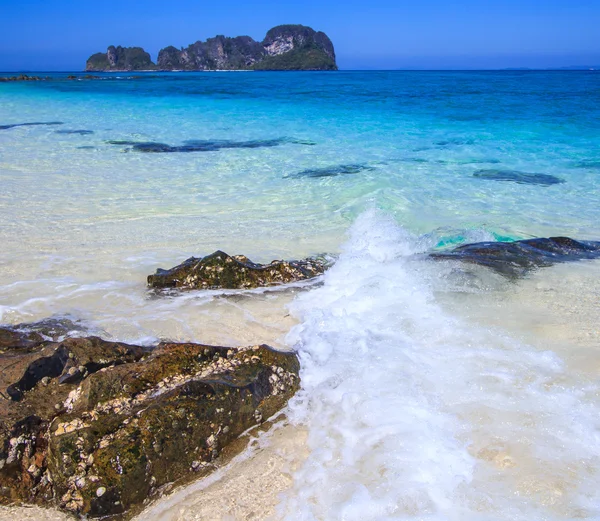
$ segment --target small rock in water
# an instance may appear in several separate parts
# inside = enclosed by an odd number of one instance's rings
[[[371,166],[363,164],[343,164],[333,166],[314,169],[308,169],[285,177],[288,178],[296,178],[307,177],[316,178],[337,176],[339,175],[356,174],[365,171],[371,171],[376,169]]]
[[[485,170],[480,170],[474,173],[472,177],[489,180],[514,182],[520,184],[532,184],[544,186],[547,186],[564,183],[563,179],[548,174],[520,172],[519,171],[494,169],[489,169]]]
[[[313,258],[297,261],[273,261],[268,264],[258,264],[241,255],[231,256],[220,250],[212,254],[202,258],[191,257],[179,265],[168,270],[160,269],[153,275],[149,275],[147,279],[149,286],[155,288],[202,289],[245,289],[283,284],[313,278],[323,273],[328,265],[327,260],[320,258]]]
[[[33,323],[0,326],[0,352],[5,349],[18,349],[34,347],[45,341],[56,341],[61,340],[68,336],[82,335],[89,332],[89,327],[77,320],[69,318],[49,318]]]

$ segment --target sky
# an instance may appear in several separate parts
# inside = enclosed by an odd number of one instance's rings
[[[105,52],[108,45],[141,46],[156,60],[158,50],[169,45],[180,47],[219,34],[229,36],[248,35],[260,41],[271,27],[286,23],[299,23],[325,32],[334,42],[339,69],[487,69],[520,67],[543,68],[584,65],[600,66],[600,0],[327,0],[278,1],[272,0],[228,0],[224,2],[145,0],[0,0],[0,71],[76,71],[84,69],[86,59],[95,52]]]

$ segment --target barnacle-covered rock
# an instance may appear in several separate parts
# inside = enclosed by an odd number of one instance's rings
[[[275,260],[268,264],[260,264],[254,263],[242,255],[231,256],[222,251],[217,251],[212,254],[202,258],[191,257],[179,265],[168,270],[160,269],[153,275],[148,276],[148,286],[155,288],[203,289],[245,289],[289,283],[313,278],[323,273],[327,266],[326,260],[321,258],[313,258],[297,261],[283,261]]]
[[[91,337],[66,339],[61,342],[43,342],[34,347],[8,350],[0,354],[0,503],[34,503],[57,506],[76,515],[91,517],[125,515],[150,497],[159,496],[164,487],[195,475],[209,472],[221,451],[245,431],[267,419],[283,407],[298,388],[299,363],[295,354],[275,351],[266,345],[234,348],[187,343],[162,343],[152,349]]]

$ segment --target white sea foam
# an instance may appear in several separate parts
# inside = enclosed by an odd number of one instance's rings
[[[290,405],[291,420],[309,426],[308,442],[311,453],[279,507],[278,518],[310,520],[375,520],[398,519],[468,520],[598,519],[600,515],[597,476],[600,464],[598,384],[566,374],[562,360],[552,352],[536,350],[497,332],[461,322],[438,304],[418,264],[408,260],[418,241],[389,219],[375,212],[368,212],[359,218],[337,263],[326,274],[323,286],[299,296],[290,308],[301,323],[288,335],[288,342],[297,348],[302,362],[302,390]]]

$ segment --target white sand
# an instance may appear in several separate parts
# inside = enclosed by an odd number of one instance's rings
[[[450,304],[456,314],[489,327],[501,329],[540,349],[551,349],[563,359],[571,371],[600,375],[600,359],[597,355],[600,344],[600,262],[562,265],[540,271],[517,283],[508,285],[490,298],[490,294],[464,294],[460,296],[447,295],[443,300]],[[250,448],[208,477],[179,489],[149,506],[135,521],[242,521],[278,519],[276,509],[281,494],[291,487],[293,471],[302,463],[307,454],[305,430],[287,424],[252,442]],[[8,508],[0,508],[0,521],[31,520],[63,521],[71,518],[61,513],[32,507]],[[270,302],[268,314],[277,315]],[[286,316],[286,327],[294,322]]]

